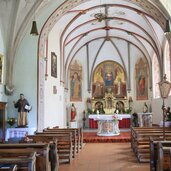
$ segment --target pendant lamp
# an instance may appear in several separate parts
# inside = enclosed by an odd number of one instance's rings
[[[40,35],[39,34],[37,29],[37,25],[36,21],[33,21],[32,24],[32,26],[30,34],[34,36]]]
[[[167,20],[166,23],[166,28],[164,33],[165,35],[171,33],[170,20]]]

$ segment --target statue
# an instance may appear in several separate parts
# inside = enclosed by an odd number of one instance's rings
[[[15,109],[16,108],[18,108],[18,127],[27,127],[28,122],[27,119],[27,111],[28,113],[31,109],[31,107],[26,99],[25,100],[24,94],[20,94],[20,98],[17,102],[13,101]]]
[[[166,114],[166,119],[167,121],[171,121],[171,114],[170,107],[167,107]]]
[[[75,121],[76,113],[76,109],[74,105],[74,103],[72,103],[71,110],[71,122]]]
[[[143,113],[147,113],[148,111],[148,107],[146,103],[147,102],[144,102],[143,111]]]

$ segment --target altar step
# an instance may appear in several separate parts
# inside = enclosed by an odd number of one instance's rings
[[[86,143],[109,143],[120,142],[124,143],[125,142],[130,142],[131,140],[130,133],[129,131],[127,132],[121,132],[120,135],[114,136],[97,136],[97,132],[83,132],[83,142]]]

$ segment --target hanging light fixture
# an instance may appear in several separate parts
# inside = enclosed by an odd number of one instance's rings
[[[170,20],[167,20],[166,23],[166,28],[164,34],[166,35],[170,33],[171,33],[170,22]]]
[[[163,80],[157,84],[159,84],[160,93],[161,97],[163,100],[162,111],[163,109],[163,140],[165,140],[165,126],[166,112],[165,101],[164,101],[169,95],[171,87],[171,83],[165,80],[168,78],[166,78],[166,74],[165,73]]]
[[[33,21],[32,24],[32,26],[30,34],[34,36],[40,35],[38,33],[36,21]]]
[[[32,21],[32,26],[30,34],[34,36],[40,35],[39,34],[37,28],[37,24],[35,20],[35,3],[34,5],[34,21]]]

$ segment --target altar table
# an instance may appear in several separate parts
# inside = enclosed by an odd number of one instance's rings
[[[122,117],[122,120],[119,120],[119,128],[130,128],[131,120],[131,114],[119,114],[117,115]],[[93,129],[97,129],[98,127],[98,121],[93,119],[93,116],[92,118],[93,115],[89,115],[89,128]],[[105,114],[106,117],[108,114]]]
[[[96,114],[98,115],[89,115],[89,119],[95,119],[93,120],[97,121],[98,125],[98,130],[97,135],[100,136],[115,136],[120,134],[120,132],[118,124],[119,124],[119,120],[120,120],[124,119],[121,117],[123,117],[122,115],[117,115],[118,117],[118,121],[113,121],[113,115],[100,115]],[[131,117],[127,115],[127,116],[123,116],[126,117]]]

